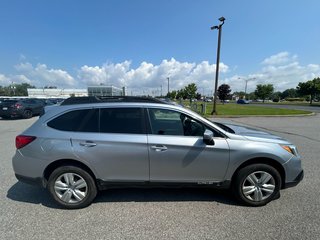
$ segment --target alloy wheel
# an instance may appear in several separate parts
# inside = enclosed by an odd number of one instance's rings
[[[258,202],[262,201],[268,198],[274,193],[276,185],[275,180],[273,176],[267,172],[263,171],[257,171],[248,175],[245,179],[242,185],[242,192],[245,197],[246,198],[251,201]]]
[[[88,187],[86,182],[84,178],[83,179],[80,175],[73,173],[64,173],[58,177],[54,183],[54,189],[55,193],[61,201],[62,201],[66,203],[78,203],[82,201],[87,195],[88,191]]]

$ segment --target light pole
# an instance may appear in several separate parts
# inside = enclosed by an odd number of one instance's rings
[[[168,77],[167,76],[168,86],[168,95],[169,93],[169,82],[170,78]]]
[[[246,99],[247,85],[248,81],[254,80],[257,78],[248,78],[250,79],[246,79],[245,82],[245,99]]]
[[[213,109],[211,114],[213,115],[217,113],[216,108],[217,93],[217,89],[219,73],[219,69],[220,55],[221,37],[222,31],[222,27],[224,23],[225,19],[224,17],[220,17],[219,20],[221,22],[220,24],[216,26],[212,26],[211,29],[211,30],[218,29],[218,41],[217,52],[216,69],[215,79],[214,94],[213,105]]]

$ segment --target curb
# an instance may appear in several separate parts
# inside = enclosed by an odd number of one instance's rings
[[[208,119],[221,118],[237,118],[254,117],[304,117],[313,116],[317,114],[314,112],[310,112],[312,113],[304,114],[299,114],[283,115],[216,115],[215,117],[211,117]]]

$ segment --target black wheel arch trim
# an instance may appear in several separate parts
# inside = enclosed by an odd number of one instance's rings
[[[231,182],[235,181],[234,180],[234,178],[239,170],[247,166],[254,164],[265,164],[273,167],[279,172],[281,179],[281,189],[285,188],[285,182],[286,176],[284,168],[279,162],[273,159],[267,158],[262,158],[258,157],[260,158],[255,158],[247,160],[240,165],[233,174],[232,177]]]
[[[49,164],[45,169],[43,173],[43,186],[45,187],[47,186],[47,182],[49,178],[53,171],[59,167],[64,166],[73,166],[78,167],[88,172],[93,178],[96,183],[97,183],[97,179],[96,176],[90,167],[84,163],[77,160],[69,159],[59,159],[61,160],[57,160]]]

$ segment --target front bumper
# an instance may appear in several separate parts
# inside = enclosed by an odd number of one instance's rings
[[[288,188],[293,187],[300,183],[303,180],[304,176],[304,171],[302,170],[294,180],[290,182],[286,182],[284,185],[284,188]]]

